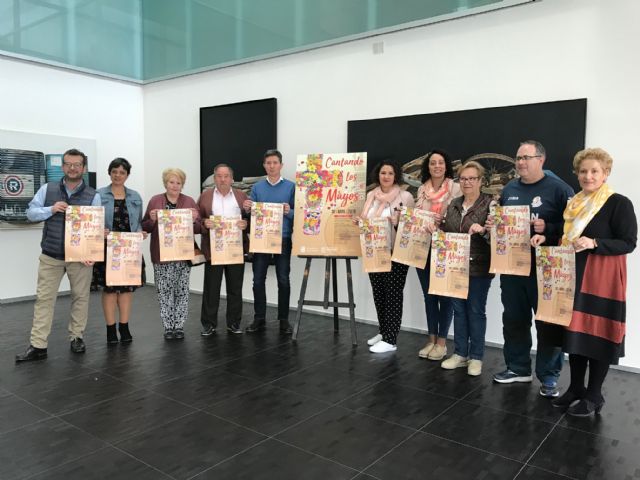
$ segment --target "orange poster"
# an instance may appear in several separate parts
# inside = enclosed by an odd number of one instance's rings
[[[427,225],[433,225],[436,215],[429,211],[408,207],[403,207],[401,211],[392,257],[392,261],[414,267],[419,268],[424,268],[428,257],[428,251],[431,241],[431,235],[427,229]]]
[[[372,219],[362,219],[359,221],[360,231],[360,239],[363,269],[365,273],[382,272],[387,272],[391,271],[390,232],[390,226],[388,218],[374,218]]]
[[[491,214],[494,222],[491,232],[491,260],[489,272],[493,273],[529,276],[531,268],[530,221],[529,205],[523,206],[496,206]]]
[[[470,235],[463,233],[448,233],[437,231],[432,235],[431,248],[429,294],[466,299],[468,295],[469,277]]]
[[[538,302],[535,320],[566,326],[570,324],[572,316],[575,290],[575,252],[573,247],[556,246],[558,247],[536,247],[536,261],[538,293]]]
[[[240,264],[244,263],[244,257],[242,235],[242,231],[238,226],[238,222],[242,220],[240,215],[234,216],[227,216],[213,215],[209,218],[213,223],[213,227],[210,231],[211,251],[211,265],[217,265]]]
[[[359,228],[353,224],[352,218],[362,210],[366,194],[366,166],[367,156],[366,152],[356,153],[318,154],[298,155],[296,166],[295,212],[293,230],[293,253],[297,255],[318,256],[360,256]]]
[[[107,254],[105,270],[106,270],[106,286],[140,286],[142,277],[142,248],[143,234],[140,232],[110,232],[107,237]]]
[[[65,217],[65,261],[69,262],[92,261],[104,261],[104,207],[98,206],[70,206],[66,208]]]
[[[253,202],[251,210],[250,247],[250,252],[259,253],[280,254],[282,249],[282,231],[283,225],[284,205],[280,203]]]
[[[158,229],[159,235],[160,257],[161,262],[186,260],[191,261],[194,257],[194,248],[193,215],[191,209],[166,209],[162,210],[158,210]]]

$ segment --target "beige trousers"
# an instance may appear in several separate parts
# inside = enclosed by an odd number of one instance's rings
[[[47,348],[47,340],[51,330],[55,305],[61,280],[66,272],[70,283],[71,291],[71,313],[68,327],[70,340],[77,338],[82,338],[87,322],[91,280],[92,280],[92,267],[86,266],[79,262],[66,262],[41,254],[39,258],[38,280],[35,307],[30,342],[33,347],[40,348]]]

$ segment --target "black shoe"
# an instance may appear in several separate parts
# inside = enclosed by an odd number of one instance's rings
[[[111,345],[116,344],[119,342],[116,329],[116,325],[112,325],[108,325],[106,326],[107,332],[107,344]]]
[[[86,351],[86,347],[84,342],[82,338],[76,338],[72,340],[70,344],[70,348],[73,353],[83,353]]]
[[[202,329],[201,332],[201,336],[208,337],[206,336],[210,336],[216,333],[216,329],[212,326],[211,325],[207,327]]]
[[[164,339],[167,340],[171,340],[175,339],[173,330],[169,329],[165,329],[164,334]]]
[[[291,334],[293,333],[293,329],[288,320],[281,320],[280,323],[280,333],[285,334]]]
[[[184,332],[182,328],[177,328],[173,330],[173,335],[175,339],[184,339]]]
[[[120,335],[120,341],[123,343],[131,343],[133,339],[131,333],[130,334],[128,323],[119,323],[118,328]]]
[[[571,390],[567,390],[563,395],[551,401],[552,406],[558,408],[568,408],[577,401],[581,400],[584,396],[585,392],[577,393]]]
[[[243,332],[239,325],[235,324],[232,325],[227,327],[227,332],[233,334],[242,334]]]
[[[599,414],[605,402],[603,397],[599,403],[596,403],[586,398],[584,398],[574,405],[570,407],[567,411],[569,415],[577,417],[585,417],[589,416],[594,413],[597,415]]]
[[[16,363],[31,361],[40,360],[47,358],[47,348],[42,349],[34,347],[30,345],[23,354],[16,355],[15,360]]]
[[[266,325],[264,320],[262,321],[255,321],[246,328],[246,332],[249,333],[254,333],[258,332],[263,331],[266,329]]]

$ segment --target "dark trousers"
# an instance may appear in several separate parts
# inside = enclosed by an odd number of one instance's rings
[[[220,291],[222,282],[223,272],[225,277],[227,300],[226,322],[228,327],[234,326],[239,327],[242,315],[242,289],[244,274],[244,264],[224,265],[211,265],[205,262],[203,293],[201,313],[201,320],[202,326],[206,329],[210,327],[217,328],[217,319],[220,300]]]
[[[374,273],[369,273],[377,315],[380,327],[380,332],[384,341],[392,345],[396,344],[401,325],[403,310],[403,293],[408,269],[407,265],[392,262],[392,268],[390,272]]]
[[[291,238],[282,238],[282,253],[278,255],[255,253],[253,257],[253,283],[254,305],[254,321],[259,322],[264,322],[266,317],[266,289],[265,285],[267,272],[272,256],[275,261],[275,265],[278,290],[278,319],[282,321],[288,320],[290,296],[290,281],[289,279],[292,244]]]
[[[531,374],[531,365],[530,352],[532,345],[531,328],[532,314],[537,308],[537,283],[535,275],[528,276],[500,275],[501,299],[504,308],[503,315],[504,357],[508,369],[520,375],[526,376]],[[562,327],[536,321],[537,338],[536,375],[541,382],[556,382],[560,374],[563,361],[563,355],[557,337],[561,338]]]
[[[439,338],[447,338],[450,327],[453,317],[453,306],[451,297],[428,294],[430,282],[430,260],[428,259],[424,269],[415,268],[417,273],[422,290],[424,298],[428,329],[428,333]]]

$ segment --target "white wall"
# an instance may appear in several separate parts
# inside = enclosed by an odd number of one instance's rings
[[[4,58],[0,58],[0,129],[64,136],[95,139],[97,152],[97,185],[102,186],[108,183],[107,166],[112,159],[120,155],[133,163],[131,178],[127,184],[144,195],[144,163],[142,93],[141,87]],[[0,262],[3,274],[0,278],[0,301],[35,295],[38,257],[40,249],[41,230],[0,230]],[[66,278],[60,290],[69,290]]]
[[[197,197],[199,172],[199,136],[198,112],[200,107],[271,97],[278,98],[278,145],[285,157],[285,176],[293,177],[295,154],[320,151],[346,151],[348,120],[352,120],[521,104],[588,97],[587,146],[604,146],[616,159],[610,182],[616,190],[629,196],[636,206],[640,206],[640,193],[634,187],[640,177],[640,164],[636,160],[635,140],[640,129],[640,65],[634,60],[640,41],[635,19],[640,18],[640,1],[622,0],[613,3],[596,0],[551,0],[308,52],[144,86],[145,184],[148,194],[161,191],[160,169],[179,164],[187,173],[186,193]],[[423,303],[415,273],[410,271],[406,288],[404,327],[425,329]],[[623,365],[640,367],[640,334],[635,323],[640,301],[632,294],[628,301],[629,343]],[[354,279],[358,317],[374,321],[375,317],[369,283],[358,262]],[[498,280],[494,281],[489,300],[487,340],[502,343]],[[640,253],[629,257],[629,292],[639,291]],[[297,299],[304,262],[294,258],[292,265],[292,306]],[[309,292],[321,291],[321,265],[317,262]],[[244,297],[251,300],[251,272],[246,269]],[[372,43],[384,40],[385,54],[373,56]],[[201,290],[201,271],[195,269],[191,288]],[[273,272],[269,279],[270,301],[276,301]]]

